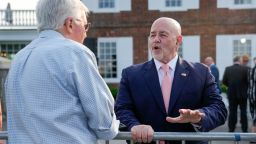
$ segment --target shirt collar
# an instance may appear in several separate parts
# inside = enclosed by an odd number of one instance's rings
[[[173,71],[174,71],[178,60],[178,56],[176,53],[176,55],[172,60],[167,63],[172,70]],[[163,63],[156,59],[154,59],[154,60],[157,70],[161,69],[160,68],[163,64]]]

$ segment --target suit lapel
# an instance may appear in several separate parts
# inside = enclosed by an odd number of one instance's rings
[[[144,69],[144,74],[143,76],[146,82],[146,83],[150,90],[157,104],[161,110],[162,112],[166,114],[166,112],[165,110],[163,98],[160,85],[159,82],[158,74],[153,59],[152,60],[148,62]]]
[[[173,106],[174,107],[177,100],[180,96],[180,94],[189,76],[189,70],[187,68],[187,63],[184,63],[184,62],[180,57],[177,62],[176,68],[173,81],[170,100],[169,106],[168,113],[172,113],[170,112],[173,110]]]

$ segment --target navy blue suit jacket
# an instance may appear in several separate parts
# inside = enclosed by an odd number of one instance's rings
[[[219,71],[216,65],[214,64],[213,63],[210,67],[211,72],[214,77],[215,77],[215,81],[217,85],[217,90],[218,88],[220,94],[222,91],[221,90],[219,78]]]
[[[189,63],[186,61],[179,58],[177,63],[173,81],[168,114],[165,111],[163,98],[155,64],[153,60],[140,64],[131,66],[123,70],[118,94],[115,106],[115,111],[118,118],[121,122],[127,126],[129,131],[134,125],[142,124],[151,125],[154,131],[163,132],[194,132],[195,128],[189,123],[179,124],[166,122],[166,116],[176,117],[179,116],[179,109],[193,109],[191,110],[200,109],[205,113],[205,117],[202,119],[200,131],[209,131],[225,123],[227,111],[221,97],[216,89],[216,85],[214,79],[209,70],[205,65],[198,63]]]

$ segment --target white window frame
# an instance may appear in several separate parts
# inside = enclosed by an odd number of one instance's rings
[[[221,8],[236,9],[255,9],[256,7],[256,0],[251,0],[251,4],[235,4],[235,0],[217,0],[217,8]]]
[[[118,13],[122,11],[131,11],[131,0],[115,0],[114,5],[116,5],[112,8],[99,8],[99,0],[82,0],[82,2],[86,4],[86,5],[89,9],[91,11],[94,13]]]
[[[105,41],[107,42],[100,41],[98,45],[98,53],[97,53],[99,60],[98,58],[98,63],[99,71],[104,78],[107,73],[110,74],[109,78],[117,78],[117,45],[116,41]],[[111,65],[109,68],[108,65]],[[115,56],[115,58],[112,57]],[[103,66],[102,64],[103,62]],[[103,57],[105,58],[102,58]],[[105,75],[102,75],[103,74]],[[113,76],[114,75],[116,76]]]
[[[190,9],[199,9],[199,0],[181,0],[182,2],[180,3],[182,3],[180,7],[167,7],[165,3],[165,0],[148,0],[148,9],[151,10],[168,11],[188,11]]]
[[[220,79],[222,79],[225,68],[233,64],[233,59],[234,55],[233,51],[234,47],[234,41],[244,39],[251,40],[251,54],[250,61],[252,61],[253,57],[255,57],[256,55],[256,47],[254,47],[256,44],[256,34],[246,34],[244,35],[217,35],[216,40],[216,65],[218,66],[220,74]],[[252,65],[253,67],[253,62],[251,62],[251,67]]]
[[[117,77],[115,78],[104,78],[104,80],[108,83],[119,83],[121,79],[121,73],[123,69],[133,64],[133,38],[131,37],[99,37],[97,41],[97,43],[98,47],[100,43],[103,42],[114,42],[116,43],[116,47],[117,71]],[[97,49],[98,53],[97,55],[100,60],[99,53],[99,48],[98,51]]]
[[[188,61],[191,62],[200,62],[200,36],[196,35],[186,35],[188,36],[183,36],[183,40],[182,45],[180,48],[182,48],[182,57],[183,59]],[[152,51],[148,50],[148,60],[151,60],[152,58],[151,52]]]

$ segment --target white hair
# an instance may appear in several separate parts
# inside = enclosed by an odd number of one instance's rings
[[[39,32],[45,30],[56,30],[62,27],[67,17],[68,18],[69,17],[78,18],[81,13],[81,11],[84,11],[86,16],[88,16],[89,12],[88,8],[79,0],[39,0],[37,4],[36,11],[37,20],[38,26],[38,30]]]

